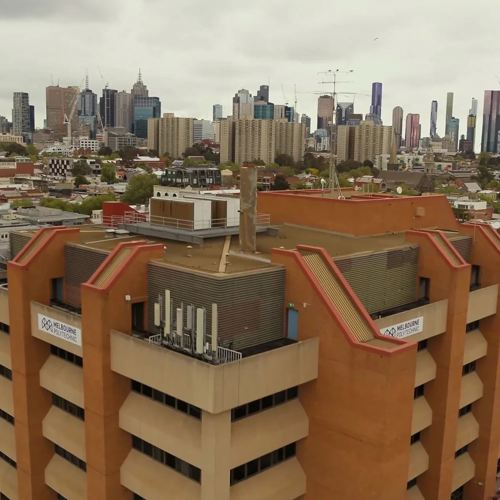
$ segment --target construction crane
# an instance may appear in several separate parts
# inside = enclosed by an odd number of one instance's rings
[[[63,122],[67,127],[67,139],[70,146],[71,146],[72,140],[72,122],[77,106],[79,98],[79,89],[77,86],[72,106],[70,112],[69,117],[65,112]]]

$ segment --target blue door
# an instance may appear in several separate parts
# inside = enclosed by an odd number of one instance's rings
[[[298,340],[298,311],[293,308],[288,308],[287,313],[287,338],[294,340]]]

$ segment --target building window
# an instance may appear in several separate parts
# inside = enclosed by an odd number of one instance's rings
[[[6,462],[10,465],[15,468],[17,467],[16,462],[2,452],[0,452],[0,458]]]
[[[72,353],[56,346],[52,345],[51,346],[51,354],[52,354],[61,358],[69,362],[81,367],[83,366],[83,359],[79,356]]]
[[[146,500],[146,499],[135,493],[133,493],[133,500]]]
[[[1,493],[0,494],[0,500],[10,500],[7,496]]]
[[[6,412],[0,409],[0,419],[1,417],[4,421],[5,420],[11,424],[14,424],[14,417],[9,414]]]
[[[421,351],[427,348],[428,344],[428,339],[426,339],[419,342],[418,343],[417,347],[417,351]]]
[[[238,483],[246,479],[286,460],[296,455],[296,443],[292,443],[276,450],[235,468],[230,471],[230,484],[233,485]]]
[[[468,323],[466,326],[466,333],[479,329],[480,322],[478,321],[473,321],[475,322]]]
[[[480,266],[476,265],[472,265],[471,267],[470,286],[470,291],[480,288]]]
[[[53,405],[74,416],[84,421],[85,415],[84,409],[65,399],[55,394],[52,394],[52,401]]]
[[[132,436],[132,447],[159,462],[175,470],[181,474],[197,482],[201,482],[201,470],[185,461],[143,440],[136,436]]]
[[[413,444],[419,441],[420,441],[421,435],[421,434],[422,433],[418,432],[414,434],[413,434],[410,439],[410,444]]]
[[[407,490],[408,490],[417,485],[417,478],[415,478],[407,482]]]
[[[468,445],[466,445],[455,452],[455,458],[460,457],[458,456],[462,455],[468,451]]]
[[[85,462],[61,447],[57,445],[54,445],[54,449],[56,454],[57,454],[66,460],[79,468],[84,471],[86,471],[86,464]]]
[[[460,409],[459,410],[458,415],[459,413],[459,417],[460,417],[469,413],[472,411],[472,404],[473,403],[469,404]]]
[[[0,332],[8,335],[9,333],[10,335],[10,326],[4,323],[0,322]]]
[[[424,384],[423,384],[419,386],[417,386],[414,390],[414,399],[416,399],[424,395]]]
[[[464,498],[464,487],[462,486],[456,490],[452,492],[450,499],[451,500],[463,500]]]
[[[2,365],[0,365],[0,376],[1,376],[10,380],[12,380],[12,371],[6,367]]]
[[[143,395],[167,406],[171,407],[198,419],[201,419],[201,409],[182,400],[176,398],[153,388],[145,384],[132,380],[131,382],[133,391]]]
[[[231,418],[233,422],[238,420],[279,405],[298,397],[298,388],[297,386],[265,397],[235,408],[231,412]]]
[[[420,277],[419,286],[419,300],[429,300],[430,292],[430,278]]]
[[[471,362],[463,366],[462,373],[462,375],[465,375],[475,371],[476,367],[476,362],[474,361]]]

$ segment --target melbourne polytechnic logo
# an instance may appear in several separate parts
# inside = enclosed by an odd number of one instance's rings
[[[39,330],[64,340],[80,346],[82,345],[81,338],[81,329],[60,321],[51,318],[39,313],[38,316],[38,326]]]
[[[417,317],[404,322],[382,328],[380,331],[382,335],[388,336],[396,338],[403,338],[423,332],[424,321],[424,317]]]

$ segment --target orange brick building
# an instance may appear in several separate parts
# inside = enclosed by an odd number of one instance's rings
[[[12,235],[8,281],[0,290],[0,493],[8,499],[180,499],[227,500],[260,499],[362,500],[445,499],[487,500],[495,494],[500,451],[500,352],[498,302],[500,243],[498,234],[485,225],[458,225],[445,197],[358,197],[342,200],[315,191],[259,193],[258,212],[270,215],[271,227],[257,227],[257,254],[240,253],[236,229],[222,229],[189,231],[138,223],[117,231],[99,227],[51,228]]]

